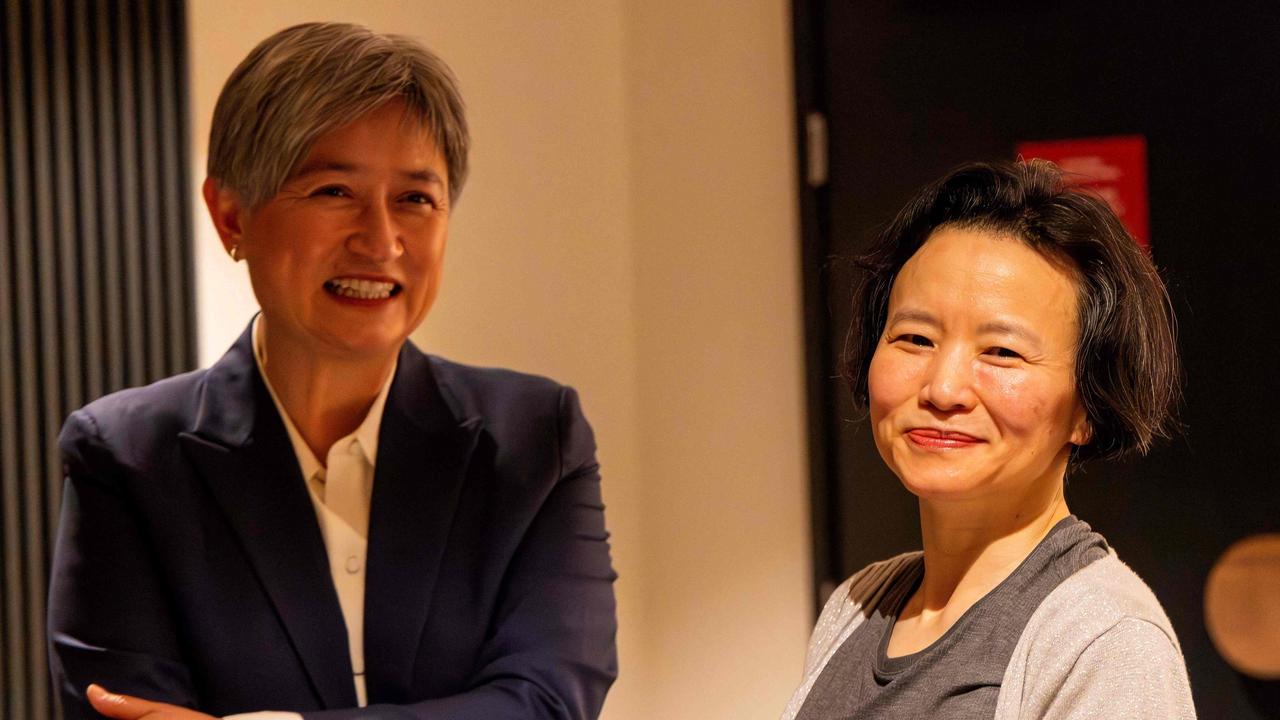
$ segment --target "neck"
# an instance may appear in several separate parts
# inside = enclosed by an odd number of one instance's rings
[[[396,362],[394,352],[385,357],[350,359],[317,354],[300,349],[300,344],[269,330],[265,317],[259,316],[257,331],[263,352],[262,364],[264,371],[285,410],[304,440],[320,462],[324,463],[329,449],[338,439],[353,432],[363,421]]]
[[[919,502],[925,566],[925,573],[915,599],[922,611],[969,607],[1011,574],[1058,522],[1070,514],[1063,493],[1063,480],[1066,464],[1064,456],[1061,466],[1042,482],[1034,484],[1027,493],[1019,496],[1001,492],[983,498],[959,501],[943,499],[921,498]]]

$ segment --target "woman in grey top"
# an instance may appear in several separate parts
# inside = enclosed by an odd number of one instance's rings
[[[1071,515],[1064,497],[1065,472],[1075,463],[1143,452],[1170,427],[1179,373],[1172,315],[1167,294],[1151,261],[1101,199],[1072,189],[1051,163],[1033,162],[965,165],[918,192],[861,262],[867,276],[857,293],[845,365],[856,405],[869,411],[874,440],[884,461],[918,499],[924,550],[871,565],[842,584],[828,601],[811,640],[804,678],[783,715],[784,720],[851,718],[1194,718],[1194,710],[1181,651],[1169,622],[1151,592],[1088,525]]]

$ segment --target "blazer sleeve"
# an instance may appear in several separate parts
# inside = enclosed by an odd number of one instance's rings
[[[374,705],[364,708],[303,713],[308,720],[353,720],[377,718],[473,720],[592,720],[599,715],[607,691],[617,675],[614,582],[593,435],[572,389],[560,390],[558,430],[560,472],[527,531],[506,574],[500,598],[472,688],[452,696],[402,706]]]
[[[196,694],[179,650],[174,621],[139,515],[128,494],[123,466],[103,440],[94,417],[82,409],[69,417],[59,438],[66,476],[52,568],[48,612],[48,633],[51,673],[68,719],[98,717],[83,695],[88,683],[95,682],[115,691],[194,708]]]

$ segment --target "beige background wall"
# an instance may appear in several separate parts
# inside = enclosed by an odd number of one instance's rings
[[[451,222],[449,255],[442,298],[414,339],[427,350],[472,363],[503,365],[545,374],[579,387],[599,442],[619,581],[621,677],[604,710],[607,720],[666,718],[768,718],[777,716],[799,676],[810,619],[807,505],[803,433],[801,325],[787,1],[752,0],[729,4],[689,0],[364,2],[358,6],[337,0],[268,3],[190,0],[194,193],[202,177],[209,118],[222,81],[253,44],[277,29],[308,20],[345,20],[418,37],[448,60],[461,80],[475,139],[472,176]],[[214,361],[256,309],[243,269],[226,259],[203,213],[196,218],[201,363]]]

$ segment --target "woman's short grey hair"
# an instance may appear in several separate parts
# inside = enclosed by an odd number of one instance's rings
[[[223,187],[234,190],[248,207],[255,208],[275,195],[322,134],[347,124],[390,101],[398,100],[406,104],[407,118],[419,121],[445,155],[451,203],[459,197],[467,176],[469,139],[464,106],[454,75],[442,59],[411,38],[377,33],[358,25],[338,23],[308,23],[287,28],[260,42],[230,75],[218,99],[212,120],[207,173]]]

